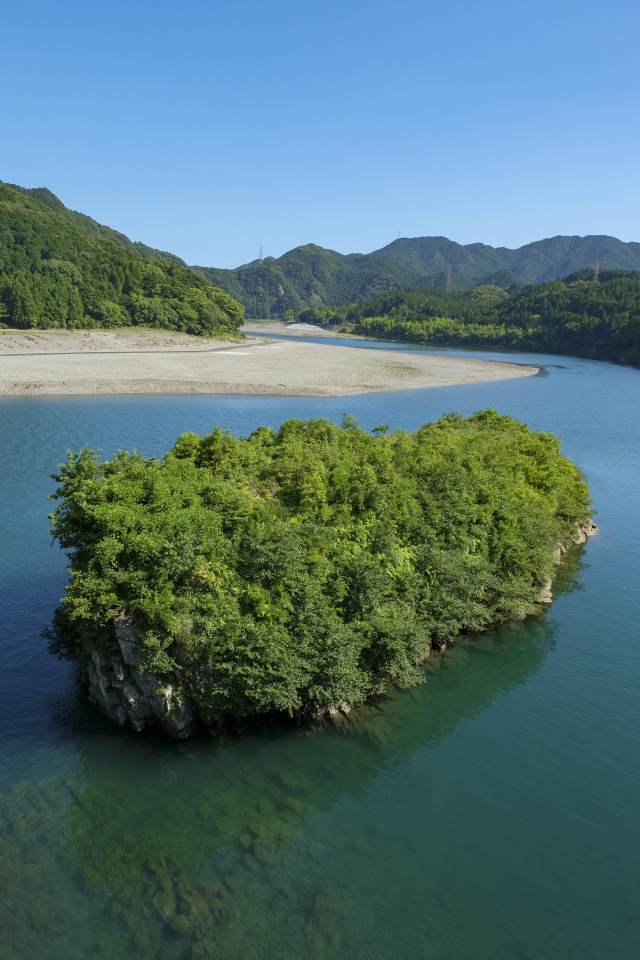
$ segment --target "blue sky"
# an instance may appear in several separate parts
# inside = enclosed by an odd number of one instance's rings
[[[192,263],[230,267],[264,254],[276,256],[299,243],[314,242],[345,252],[374,250],[398,236],[445,235],[459,241],[514,246],[557,233],[607,233],[640,241],[640,74],[637,50],[640,10],[635,2],[549,2],[430,0],[290,2],[156,2],[4,3],[0,31],[0,89],[2,93],[0,179],[29,186],[47,185],[69,205],[152,245],[174,251]]]

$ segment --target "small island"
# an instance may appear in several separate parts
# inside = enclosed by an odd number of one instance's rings
[[[347,714],[355,703],[422,682],[425,659],[459,635],[525,617],[550,601],[553,571],[567,550],[594,533],[588,488],[578,468],[561,454],[559,442],[552,434],[533,432],[517,420],[486,410],[467,418],[452,414],[412,432],[389,432],[384,424],[367,433],[346,416],[341,427],[325,420],[285,422],[277,432],[263,426],[245,439],[217,429],[206,437],[185,433],[162,460],[123,451],[104,463],[90,449],[71,454],[56,476],[58,505],[51,517],[53,535],[70,556],[70,579],[50,633],[51,651],[77,662],[91,700],[116,723],[139,731],[153,724],[179,740],[200,728],[216,733],[252,718],[285,715],[303,720]]]

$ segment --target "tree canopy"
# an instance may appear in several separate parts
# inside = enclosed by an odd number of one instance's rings
[[[189,697],[204,720],[278,712],[307,715],[382,693],[390,684],[405,686],[419,682],[426,653],[458,634],[527,615],[553,571],[553,549],[590,515],[588,489],[578,469],[561,454],[558,439],[489,410],[467,418],[453,414],[410,433],[379,428],[368,434],[347,417],[341,428],[325,420],[285,422],[277,432],[263,427],[241,440],[219,429],[205,437],[185,433],[162,460],[124,451],[105,463],[89,450],[71,453],[56,478],[59,503],[52,517],[52,533],[70,554],[70,579],[56,620],[51,649],[82,662],[95,650],[107,655],[116,647],[114,624],[123,614],[134,619],[145,670],[172,682]]]
[[[119,327],[133,325],[159,327],[196,334],[214,334],[235,331],[242,321],[243,308],[227,293],[211,284],[176,258],[131,242],[124,236],[80,214],[67,210],[53,194],[43,189],[28,191],[0,182],[0,325],[18,328],[50,328]]]
[[[480,285],[467,292],[449,294],[423,290],[401,291],[378,296],[362,303],[336,309],[316,308],[300,312],[300,319],[321,323],[341,323],[345,329],[364,335],[427,343],[496,346],[516,349],[563,353],[640,365],[640,273],[620,270],[601,270],[596,280],[594,269],[576,272],[565,279],[506,291],[494,285]]]
[[[515,250],[478,243],[463,245],[442,237],[399,238],[381,249],[368,254],[344,254],[312,244],[297,247],[280,256],[256,260],[234,269],[197,268],[213,282],[218,284],[243,303],[250,318],[286,317],[312,307],[333,308],[369,300],[379,295],[415,289],[442,293],[461,293],[479,285],[500,287],[504,289],[561,278],[599,263],[602,268],[640,269],[640,244],[623,242],[608,236],[559,236],[536,241]]]

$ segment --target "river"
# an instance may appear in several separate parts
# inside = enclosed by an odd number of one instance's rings
[[[623,960],[640,957],[638,878],[640,874],[640,370],[563,357],[484,353],[460,354],[543,364],[540,376],[494,383],[333,399],[196,396],[21,398],[0,400],[0,677],[0,954],[4,960],[201,960],[284,960],[428,958],[435,960]],[[205,433],[217,423],[243,435],[262,423],[276,426],[288,416],[339,418],[348,411],[367,429],[381,422],[410,429],[451,410],[468,413],[488,406],[560,435],[565,453],[579,463],[589,479],[601,532],[561,574],[555,602],[547,614],[457,645],[431,665],[423,687],[391,696],[360,712],[352,724],[315,730],[273,725],[218,744],[204,738],[179,744],[115,729],[86,703],[69,666],[52,659],[41,636],[66,582],[65,558],[51,542],[47,525],[52,474],[68,449],[90,444],[108,456],[121,447],[159,456],[185,429]]]

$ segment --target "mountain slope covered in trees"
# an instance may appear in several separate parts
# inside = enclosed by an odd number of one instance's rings
[[[53,328],[114,327],[142,325],[172,329],[192,333],[212,334],[235,331],[242,320],[242,307],[233,298],[171,255],[132,242],[123,235],[65,207],[60,200],[44,188],[28,190],[0,182],[0,325],[18,328]]]
[[[495,346],[571,354],[632,364],[640,367],[640,271],[601,270],[596,281],[592,269],[574,273],[566,278],[506,291],[494,286],[478,286],[468,293],[447,295],[431,291],[411,291],[388,294],[345,308],[332,311],[320,308],[302,311],[301,319],[322,323],[335,312],[349,330],[365,335],[422,342]]]
[[[609,236],[558,236],[530,243],[518,249],[496,248],[480,243],[462,245],[441,237],[401,238],[374,253],[345,255],[311,244],[298,247],[280,257],[254,261],[233,270],[198,267],[201,272],[243,303],[249,317],[287,316],[308,307],[354,303],[391,291],[425,288],[434,290],[463,292],[478,284],[493,284],[504,288],[559,279],[584,268],[595,267],[640,270],[640,243],[625,243]]]
[[[219,285],[244,304],[248,317],[284,316],[291,311],[296,312],[307,306],[349,303],[391,289],[418,287],[424,282],[422,273],[407,266],[395,259],[380,257],[372,260],[369,255],[353,254],[346,256],[313,244],[308,244],[294,249],[277,259],[269,258],[252,262],[235,270],[225,270],[213,268],[198,268],[210,281]]]

